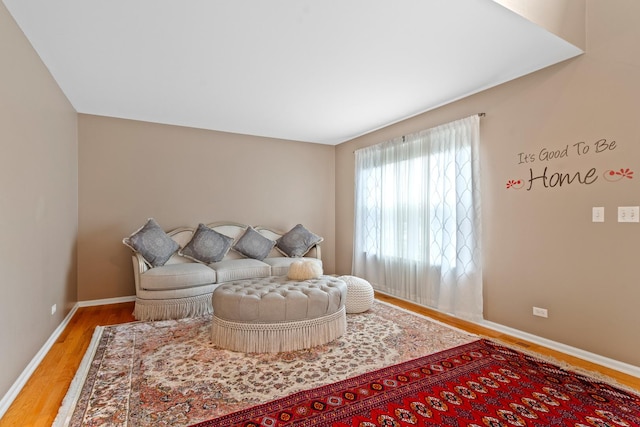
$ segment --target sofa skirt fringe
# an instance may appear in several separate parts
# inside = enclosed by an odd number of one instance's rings
[[[318,318],[306,320],[289,322],[261,323],[234,322],[221,319],[213,315],[211,332],[212,342],[216,345],[225,349],[248,353],[270,353],[294,351],[325,344],[338,338],[346,332],[346,317],[344,305],[337,312]]]
[[[213,313],[212,301],[212,297],[210,293],[208,294],[184,298],[161,300],[149,300],[136,298],[134,312],[134,316],[137,320],[146,321],[174,319],[194,317]]]

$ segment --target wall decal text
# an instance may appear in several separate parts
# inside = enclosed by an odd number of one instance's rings
[[[580,184],[589,185],[597,181],[598,178],[596,168],[590,168],[587,172],[564,173],[556,172],[548,173],[548,167],[545,167],[542,174],[535,176],[532,168],[529,169],[530,173],[530,177],[528,180],[529,186],[528,184],[527,192],[532,189],[534,182],[539,183],[535,180],[540,180],[539,182],[546,188],[560,187],[566,184],[566,186],[575,182]]]
[[[575,153],[579,156],[583,156],[592,153],[600,154],[601,153],[614,150],[618,147],[616,141],[608,141],[605,139],[601,139],[591,144],[584,142],[580,142],[576,143],[571,146],[568,144],[564,147],[560,149],[550,149],[546,147],[542,148],[538,153],[518,153],[518,164],[531,163],[538,161],[548,161],[562,158],[569,157],[571,153]]]
[[[528,192],[535,187],[547,189],[566,186],[574,184],[585,185],[591,185],[598,181],[600,175],[595,167],[587,168],[570,172],[553,170],[546,163],[556,160],[573,157],[583,159],[587,158],[591,155],[596,155],[614,151],[618,146],[616,141],[603,138],[591,143],[581,142],[557,148],[544,147],[537,152],[521,152],[516,155],[518,165],[524,164],[529,165],[529,169],[526,180],[520,177],[507,180],[506,189],[520,190],[525,188]],[[633,179],[633,170],[626,168],[608,169],[601,175],[605,181],[616,182],[625,179]],[[545,163],[543,170],[538,169],[534,171],[534,163]]]

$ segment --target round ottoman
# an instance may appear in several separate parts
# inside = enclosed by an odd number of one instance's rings
[[[289,280],[286,276],[271,276],[263,278],[241,280],[224,283],[215,289],[212,296],[213,314],[211,332],[212,343],[220,347],[239,352],[284,352],[308,348],[327,343],[343,335],[346,330],[345,302],[347,295],[347,286],[345,282],[336,277],[322,276],[317,279],[298,281]]]
[[[338,278],[342,280],[347,284],[347,289],[346,312],[349,313],[361,313],[370,309],[373,303],[374,297],[374,291],[372,286],[367,280],[354,276],[345,275]]]

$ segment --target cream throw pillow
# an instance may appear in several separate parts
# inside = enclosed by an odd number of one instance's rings
[[[313,261],[295,261],[290,264],[288,274],[288,278],[292,280],[296,280],[301,281],[319,278],[323,274],[323,270],[320,264]]]

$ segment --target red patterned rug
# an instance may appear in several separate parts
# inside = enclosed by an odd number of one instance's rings
[[[197,424],[198,427],[257,426],[276,427],[281,426],[400,427],[433,425],[467,427],[498,426],[640,427],[640,396],[586,376],[564,370],[552,364],[486,340],[480,340],[325,386],[302,392]]]

